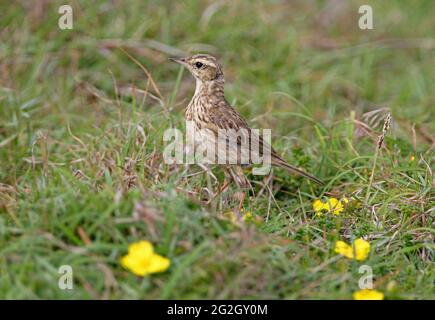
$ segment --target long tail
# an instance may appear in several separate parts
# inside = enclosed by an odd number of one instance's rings
[[[292,173],[294,173],[302,176],[320,185],[324,185],[324,184],[321,180],[310,174],[296,167],[289,164],[285,161],[282,159],[278,157],[273,157],[272,160],[272,164],[285,169]]]

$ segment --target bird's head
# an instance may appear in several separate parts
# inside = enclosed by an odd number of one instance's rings
[[[215,80],[219,79],[223,79],[223,75],[222,66],[220,65],[215,57],[207,54],[197,54],[192,56],[184,58],[169,58],[173,61],[181,64],[187,68],[192,74],[196,79],[204,83]]]

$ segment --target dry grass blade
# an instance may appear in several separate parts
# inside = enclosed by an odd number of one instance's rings
[[[126,50],[121,47],[118,48],[125,54],[136,64],[141,68],[146,75],[150,82],[153,88],[161,100],[163,101],[164,99],[161,93],[153,79],[150,72],[136,59],[129,54]],[[166,106],[162,106],[165,108],[166,108]]]
[[[391,115],[389,112],[387,116],[385,119],[382,132],[378,139],[377,145],[374,157],[372,169],[371,174],[367,188],[367,190],[365,200],[365,204],[368,205],[368,201],[370,196],[370,190],[373,183],[374,176],[376,168],[377,161],[380,149],[381,149],[386,135],[390,128],[390,123],[392,119]]]

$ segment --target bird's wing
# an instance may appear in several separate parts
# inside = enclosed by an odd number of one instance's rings
[[[212,130],[217,137],[219,133],[219,129],[234,130],[237,132],[246,132],[249,144],[247,144],[242,142],[243,135],[241,136],[237,136],[237,147],[233,155],[236,159],[240,159],[240,153],[248,152],[249,162],[254,163],[251,152],[255,150],[261,158],[265,153],[269,153],[271,157],[271,163],[278,166],[286,169],[291,172],[305,177],[323,186],[323,182],[303,170],[289,164],[272,148],[270,144],[264,141],[262,136],[256,134],[249,127],[247,123],[238,112],[225,101],[214,106],[209,115],[209,122],[206,126],[207,128]],[[227,150],[234,149],[227,142]]]
[[[275,152],[268,143],[264,141],[262,136],[255,133],[249,126],[245,119],[231,106],[225,101],[220,101],[220,103],[214,105],[208,113],[209,121],[204,127],[213,131],[216,137],[220,134],[226,135],[228,139],[235,134],[234,139],[237,143],[237,148],[240,148],[242,153],[245,152],[251,161],[252,151],[257,151],[259,156],[262,157],[264,153],[269,152],[274,156]],[[231,149],[233,146],[229,146],[227,141],[227,148]],[[237,150],[237,154],[241,153]]]
[[[210,122],[220,129],[224,129],[228,130],[232,129],[237,131],[242,128],[246,129],[250,129],[247,123],[239,113],[231,106],[224,100],[212,106],[209,114],[210,118]]]

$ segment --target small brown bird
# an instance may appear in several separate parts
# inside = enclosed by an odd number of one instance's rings
[[[219,137],[222,132],[231,132],[238,131],[247,132],[246,136],[242,135],[237,137],[237,142],[234,147],[228,142],[231,137],[224,137],[226,145],[226,153],[228,158],[236,161],[224,166],[227,172],[239,187],[244,187],[249,186],[249,182],[245,176],[241,167],[244,163],[240,162],[241,154],[248,155],[248,162],[252,164],[250,155],[254,146],[259,145],[259,150],[262,156],[265,152],[270,152],[270,163],[275,166],[283,168],[292,173],[303,176],[319,184],[323,185],[322,181],[310,174],[296,167],[289,164],[278,155],[269,144],[263,141],[262,136],[254,134],[240,114],[226,101],[224,94],[224,76],[222,67],[214,56],[206,54],[198,54],[184,58],[172,58],[169,59],[185,66],[192,74],[196,80],[196,89],[193,97],[186,110],[185,117],[186,121],[192,121],[194,125],[195,134],[199,134],[199,139],[195,138],[195,148],[203,146],[217,148],[223,144],[218,144]],[[244,139],[248,140],[248,143],[243,143]]]

